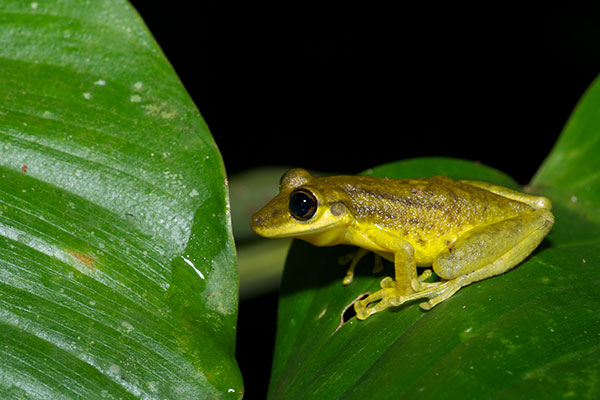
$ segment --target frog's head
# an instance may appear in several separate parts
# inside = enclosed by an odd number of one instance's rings
[[[260,235],[268,238],[291,237],[296,237],[313,242],[322,242],[330,236],[326,234],[340,233],[338,228],[342,228],[349,223],[350,219],[349,213],[343,201],[343,194],[329,184],[327,178],[316,178],[303,169],[296,168],[288,171],[282,177],[280,183],[280,193],[264,207],[253,215],[251,223],[252,229]]]

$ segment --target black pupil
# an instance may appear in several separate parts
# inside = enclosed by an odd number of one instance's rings
[[[314,197],[310,195],[305,192],[300,191],[295,193],[291,196],[289,206],[291,214],[296,218],[305,220],[311,218],[314,214],[316,210],[316,201]]]

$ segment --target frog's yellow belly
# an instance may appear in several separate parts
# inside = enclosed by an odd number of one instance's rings
[[[441,254],[448,251],[451,246],[453,240],[447,239],[437,240],[429,242],[425,245],[420,245],[412,243],[415,250],[415,261],[418,266],[431,266],[436,258]]]
[[[414,253],[416,265],[420,267],[431,266],[434,260],[442,253],[449,250],[452,247],[444,242],[437,241],[434,243],[430,243],[424,246],[415,244],[408,240],[407,241],[413,246],[415,253]],[[389,261],[394,262],[394,253],[383,249],[379,249],[371,248],[370,250],[376,253]]]
[[[450,233],[446,232],[429,232],[428,236],[415,231],[414,235],[409,231],[401,234],[378,227],[373,227],[365,229],[363,225],[363,229],[357,230],[348,230],[344,238],[340,243],[354,245],[374,252],[378,254],[389,261],[394,262],[394,255],[399,249],[399,241],[406,241],[413,247],[415,259],[417,266],[431,266],[434,260],[441,254],[450,251],[455,240],[471,228],[466,226],[459,230]]]

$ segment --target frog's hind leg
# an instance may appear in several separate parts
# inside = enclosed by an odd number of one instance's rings
[[[426,288],[415,294],[419,297],[428,297],[429,301],[421,304],[421,309],[430,309],[450,297],[462,287],[483,279],[506,272],[518,264],[534,250],[548,233],[554,222],[554,216],[547,210],[542,208],[514,218],[476,229],[465,237],[457,240],[452,251],[447,252],[434,261],[434,271],[446,281],[436,286]]]
[[[412,288],[416,293],[425,289],[438,286],[442,282],[425,282],[425,280],[432,276],[432,270],[427,268],[424,272],[415,279],[413,279],[411,283]]]

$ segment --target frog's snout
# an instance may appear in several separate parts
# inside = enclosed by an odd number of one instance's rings
[[[274,220],[274,213],[267,209],[265,207],[253,214],[250,225],[253,231],[258,234],[265,237],[269,237],[269,231]]]
[[[254,213],[251,219],[251,224],[250,222],[251,227],[254,231],[258,233],[257,230],[265,226],[267,219],[260,210],[259,212]]]
[[[266,207],[253,214],[250,224],[253,231],[261,236],[269,238],[274,237],[278,234],[281,223],[281,219],[284,219],[284,213],[278,209],[273,209],[269,207]]]

